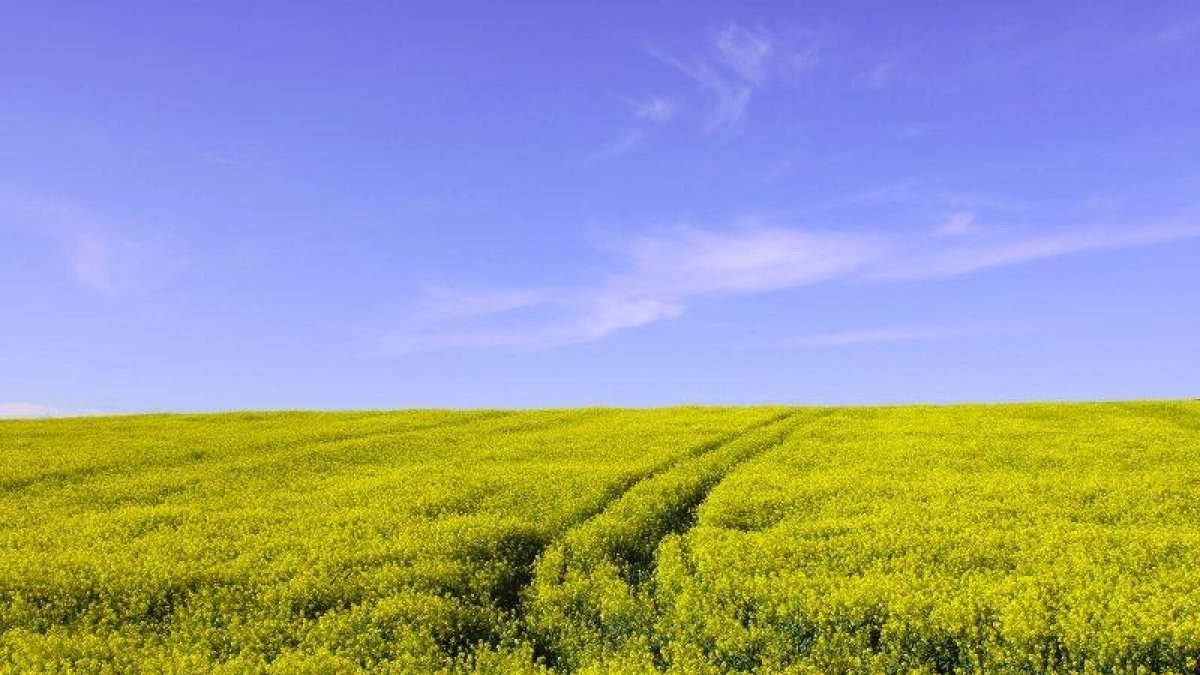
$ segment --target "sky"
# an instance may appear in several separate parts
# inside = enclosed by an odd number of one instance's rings
[[[187,2],[48,3],[0,1],[0,416],[299,408],[513,407],[758,403],[837,404],[1200,397],[1200,7],[1194,2],[776,2],[601,3]]]

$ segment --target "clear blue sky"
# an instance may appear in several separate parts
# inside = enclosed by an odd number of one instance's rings
[[[1184,2],[932,3],[858,2],[540,3],[253,2],[0,3],[0,413],[287,408],[795,402],[820,403],[1192,397],[1200,388],[1200,5]]]

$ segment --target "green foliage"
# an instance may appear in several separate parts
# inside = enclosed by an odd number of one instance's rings
[[[124,417],[0,423],[0,672],[355,673],[359,672],[596,673],[1200,672],[1200,402],[1170,403],[809,409],[802,408],[250,414]]]

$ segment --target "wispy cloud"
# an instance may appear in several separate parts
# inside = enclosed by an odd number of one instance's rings
[[[866,56],[872,60],[861,66],[850,75],[848,82],[851,89],[862,91],[872,91],[902,89],[945,94],[955,90],[956,83],[923,63],[920,47],[900,53],[878,54],[873,57]]]
[[[957,277],[984,270],[1099,250],[1137,247],[1200,237],[1200,225],[1178,224],[1122,228],[1092,228],[1037,234],[997,231],[973,237],[903,236],[870,232],[806,230],[747,221],[723,230],[684,226],[624,240],[616,249],[620,259],[615,271],[591,284],[494,291],[478,293],[440,288],[429,294],[428,306],[407,323],[377,341],[372,351],[384,355],[436,349],[475,348],[543,349],[593,341],[623,330],[680,317],[700,299],[743,296],[807,287],[829,282],[886,283]],[[918,329],[889,329],[810,338],[811,344],[917,339]],[[928,339],[957,329],[919,329]]]
[[[938,228],[937,232],[942,235],[949,236],[961,236],[971,234],[977,232],[981,229],[977,221],[975,211],[963,210],[954,213]]]
[[[924,342],[1028,332],[1033,329],[1028,326],[1004,325],[961,325],[957,326],[907,326],[864,329],[799,336],[785,340],[785,346],[809,348],[828,348],[885,343]]]
[[[160,286],[184,270],[188,264],[177,249],[160,238],[128,235],[95,213],[66,202],[0,192],[0,226],[45,239],[56,245],[72,278],[81,288],[97,295],[111,298]]]
[[[952,245],[948,247],[916,252],[906,256],[899,256],[870,275],[873,280],[894,281],[954,277],[988,269],[1060,257],[1092,251],[1111,250],[1147,246],[1186,239],[1200,238],[1200,225],[1183,223],[1126,228],[1100,227],[1000,239],[995,238],[979,243]]]
[[[29,419],[74,416],[91,416],[105,414],[95,410],[71,411],[35,403],[25,402],[0,402],[0,419]]]
[[[677,317],[686,312],[690,303],[700,298],[766,292],[814,284],[848,275],[878,259],[886,250],[873,236],[773,228],[750,222],[724,232],[684,226],[658,234],[631,238],[618,246],[623,262],[620,270],[590,286],[490,293],[476,299],[467,294],[441,292],[431,299],[432,307],[419,313],[419,317],[446,316],[455,320],[429,322],[423,318],[382,340],[379,351],[396,353],[433,348],[470,347],[519,347],[542,348],[592,341],[617,331]],[[489,321],[504,313],[515,323],[498,328]]]
[[[514,311],[546,303],[550,298],[550,294],[543,290],[475,290],[467,291],[430,285],[427,289],[427,302],[420,317],[427,320],[450,320],[463,317],[483,316]]]
[[[753,31],[736,24],[730,24],[718,33],[714,43],[718,54],[725,65],[744,80],[760,85],[766,78],[766,68],[774,47],[771,38],[762,31]]]
[[[652,96],[645,98],[639,98],[617,95],[618,99],[628,106],[636,124],[625,131],[602,147],[578,161],[580,166],[588,166],[627,153],[640,145],[650,134],[653,128],[665,124],[675,115],[676,109],[675,103],[666,97]]]
[[[706,126],[709,131],[729,133],[736,129],[743,119],[755,94],[770,85],[778,71],[785,69],[795,73],[812,69],[819,61],[819,46],[811,40],[800,44],[761,28],[753,29],[732,22],[713,35],[705,51],[689,57],[679,57],[658,49],[649,49],[652,55],[686,76],[700,92],[712,100]]]
[[[884,87],[894,80],[898,71],[899,63],[893,60],[888,60],[877,63],[865,70],[858,73],[853,80],[854,86],[869,89],[878,89]]]
[[[676,105],[670,99],[659,96],[652,96],[642,99],[622,96],[621,100],[629,106],[635,118],[655,123],[663,123],[671,119],[676,111]]]
[[[908,178],[859,192],[828,203],[826,209],[856,204],[876,204],[881,205],[898,204],[938,209],[953,209],[965,211],[985,210],[1011,213],[1026,210],[1029,204],[1007,196],[976,191],[947,188],[933,181],[917,178]]]
[[[69,241],[69,262],[74,279],[84,288],[94,293],[111,298],[159,285],[178,272],[183,266],[182,260],[161,243],[121,237],[108,232],[88,231],[73,234]]]
[[[821,61],[821,46],[815,41],[810,39],[806,44],[797,47],[787,58],[786,65],[795,73],[803,73],[811,70],[817,67]]]
[[[688,77],[704,92],[713,98],[713,106],[705,127],[711,130],[727,130],[739,123],[743,117],[749,104],[756,85],[724,72],[712,64],[703,60],[686,62],[668,55],[658,54],[659,58],[676,68]]]
[[[606,145],[579,160],[577,165],[588,166],[624,154],[632,150],[642,142],[646,135],[643,130],[635,128],[628,131],[614,139]]]

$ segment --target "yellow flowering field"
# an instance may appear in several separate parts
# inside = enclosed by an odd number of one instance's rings
[[[878,673],[1027,672],[1200,672],[1200,402],[850,408],[710,408],[156,415],[0,422],[0,672],[711,672]]]

